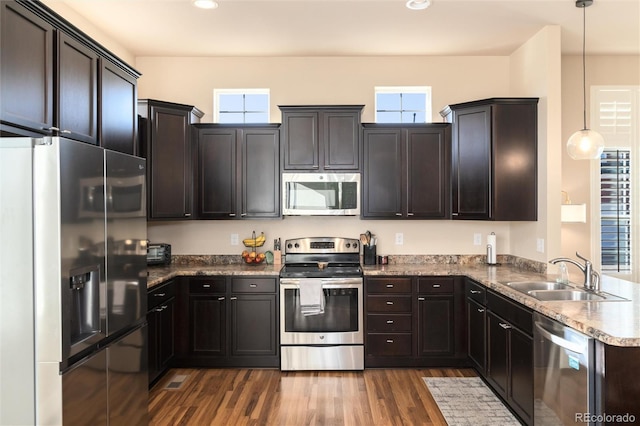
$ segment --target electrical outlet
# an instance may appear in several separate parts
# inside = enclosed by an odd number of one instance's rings
[[[239,235],[234,233],[235,234],[231,234],[230,239],[230,244],[233,246],[235,246],[239,245]]]
[[[395,236],[395,244],[398,245],[403,245],[403,233],[396,233]]]
[[[541,253],[544,253],[545,250],[544,245],[544,239],[540,238],[538,238],[537,241],[537,251]]]
[[[474,233],[474,245],[478,246],[482,244],[482,234],[478,233]]]

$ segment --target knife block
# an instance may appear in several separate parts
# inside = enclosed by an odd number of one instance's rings
[[[375,265],[376,263],[376,245],[372,246],[364,245],[363,248],[363,264],[366,265]]]

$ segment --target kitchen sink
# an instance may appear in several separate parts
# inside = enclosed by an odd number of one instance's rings
[[[624,301],[629,300],[624,298],[603,292],[593,292],[567,284],[560,283],[553,281],[547,281],[542,280],[538,281],[528,281],[508,282],[506,285],[520,292],[528,295],[542,301]]]
[[[567,284],[564,284],[553,281],[521,281],[519,282],[508,282],[507,285],[515,290],[522,292],[527,293],[531,291],[536,291],[543,290],[541,291],[552,290],[559,290],[572,289],[572,287]]]

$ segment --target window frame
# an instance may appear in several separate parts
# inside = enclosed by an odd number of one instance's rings
[[[378,107],[378,94],[421,94],[425,95],[425,104],[424,106],[425,122],[416,122],[416,124],[424,124],[433,122],[432,111],[432,86],[374,86],[374,108],[375,116],[374,123],[395,124],[393,122],[379,121],[378,117],[378,113],[381,112]],[[409,110],[405,110],[401,107],[399,111],[401,118],[403,113]],[[395,123],[400,124],[413,124],[413,122],[405,122],[401,121]]]
[[[249,89],[245,88],[216,88],[213,92],[213,112],[214,110],[213,119],[214,123],[223,124],[256,124],[252,122],[247,123],[246,121],[232,123],[230,122],[220,122],[220,95],[241,95],[245,96],[250,95],[267,95],[267,104],[266,111],[267,118],[266,123],[270,123],[271,118],[270,107],[271,98],[270,95],[270,89],[266,88],[253,88]],[[246,114],[250,112],[263,112],[261,111],[250,111],[246,110],[246,102],[242,111],[238,111],[238,113],[242,113],[244,119],[246,118]]]

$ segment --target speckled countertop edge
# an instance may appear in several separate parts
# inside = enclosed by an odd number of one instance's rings
[[[633,283],[608,277],[602,277],[602,290],[629,300],[623,301],[589,302],[585,301],[575,302],[543,302],[508,287],[505,283],[513,281],[522,281],[535,279],[555,280],[555,276],[529,270],[509,264],[490,266],[476,263],[462,264],[451,263],[445,264],[394,263],[386,265],[363,266],[365,276],[445,276],[449,275],[466,276],[503,295],[600,341],[610,345],[619,346],[640,347],[640,284]],[[174,264],[167,266],[149,266],[148,289],[177,276],[192,276],[249,275],[278,277],[281,265],[263,265],[251,266],[240,264],[227,264],[191,265]]]

